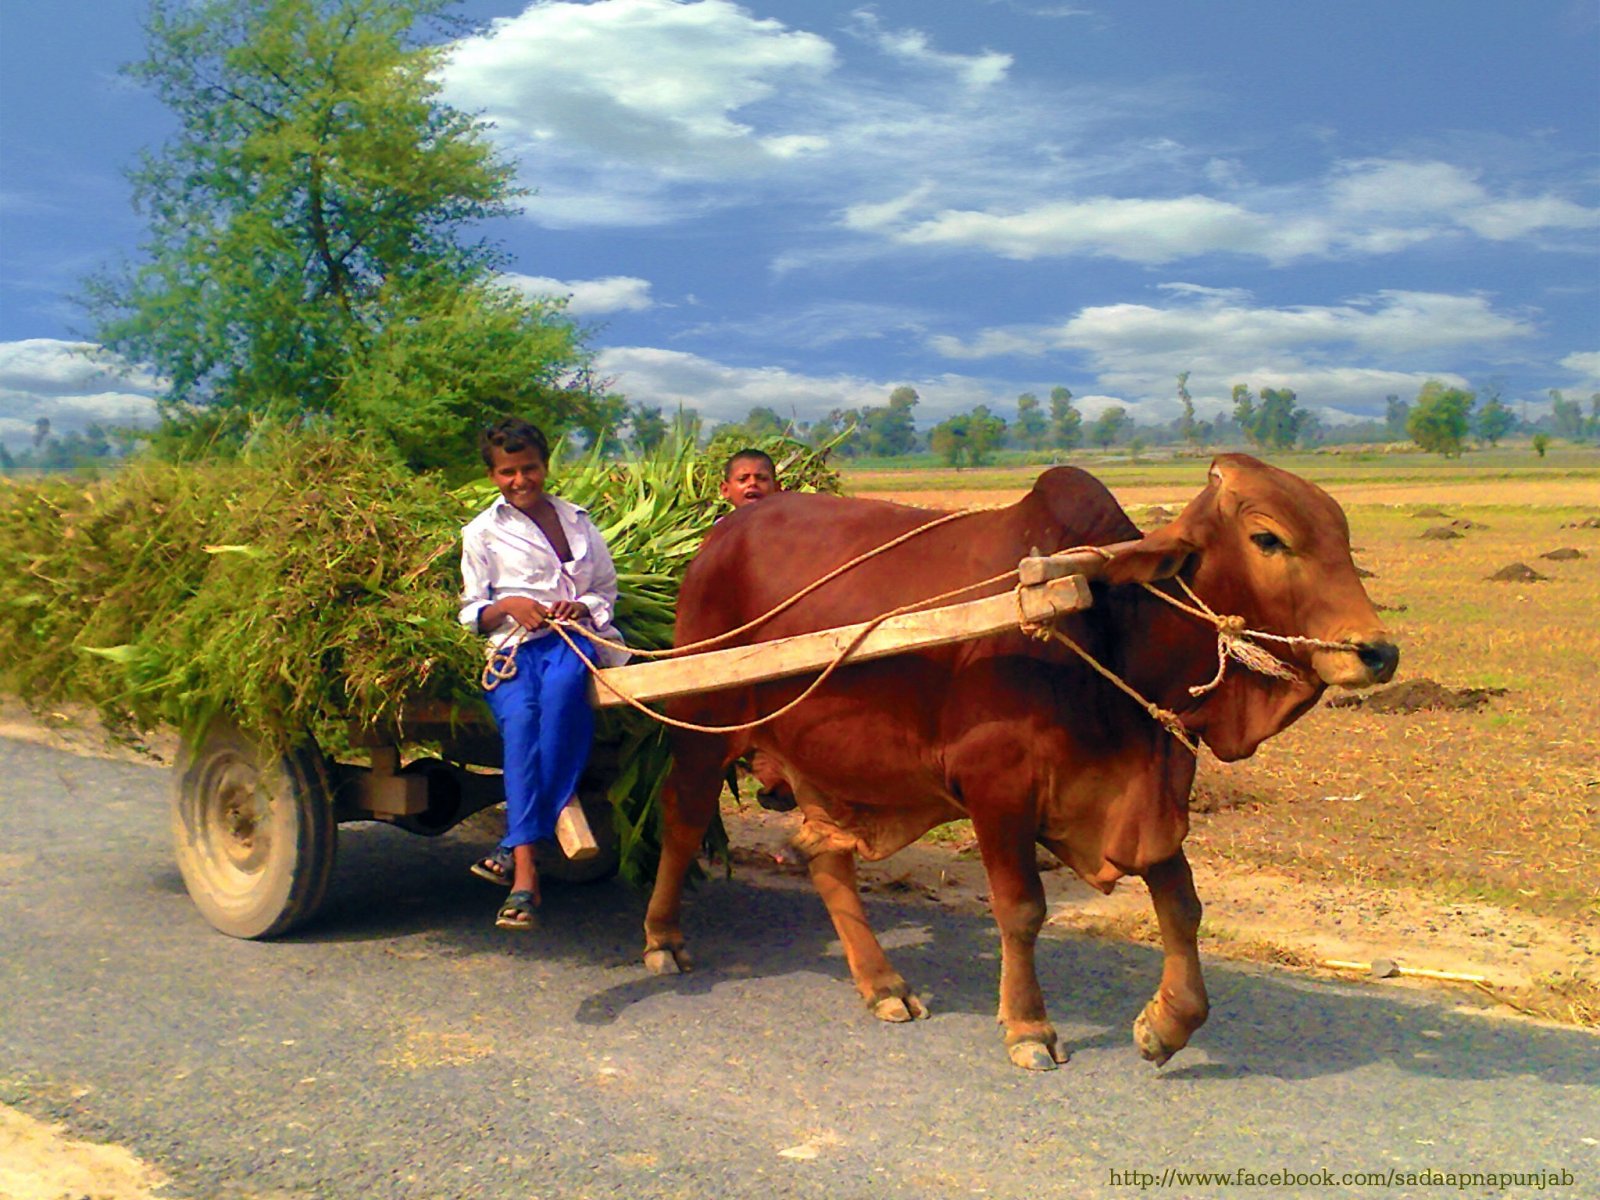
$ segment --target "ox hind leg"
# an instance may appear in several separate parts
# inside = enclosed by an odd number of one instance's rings
[[[673,764],[662,792],[662,852],[644,923],[645,940],[644,963],[654,974],[673,974],[693,968],[681,927],[681,909],[684,881],[699,852],[704,836],[718,810],[726,747],[722,738],[704,734],[675,733],[673,739]]]
[[[930,1014],[900,974],[892,968],[868,921],[858,892],[854,851],[846,849],[824,849],[809,858],[809,871],[813,883],[827,909],[842,944],[852,978],[874,1016],[884,1021],[903,1022],[926,1017]]]
[[[1051,1070],[1068,1058],[1049,1019],[1036,970],[1035,951],[1046,913],[1044,888],[1037,865],[1033,826],[1019,819],[982,819],[975,813],[974,826],[990,886],[991,906],[1001,937],[1001,973],[997,1019],[1003,1028],[1008,1056],[1014,1065],[1031,1070]]]
[[[1209,1005],[1198,954],[1197,935],[1203,911],[1185,855],[1181,851],[1144,873],[1158,921],[1164,953],[1160,987],[1133,1024],[1133,1039],[1143,1057],[1161,1066],[1188,1043],[1191,1036],[1207,1020]]]

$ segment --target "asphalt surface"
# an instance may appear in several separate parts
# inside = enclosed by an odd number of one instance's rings
[[[936,1015],[910,1026],[876,1023],[857,1001],[821,905],[808,890],[754,871],[701,886],[688,900],[688,932],[702,969],[674,980],[650,977],[639,962],[643,898],[618,882],[547,890],[540,928],[528,936],[492,928],[499,892],[464,869],[487,844],[453,837],[428,840],[374,825],[344,826],[330,902],[312,929],[278,943],[244,943],[213,933],[188,902],[167,844],[167,772],[0,740],[0,1100],[91,1139],[122,1144],[170,1175],[169,1195],[224,1200],[335,1198],[827,1197],[1378,1196],[1600,1196],[1600,1038],[1454,1011],[1442,997],[1320,982],[1222,962],[1208,965],[1213,1015],[1192,1046],[1159,1071],[1138,1059],[1128,1027],[1158,980],[1158,955],[1144,948],[1061,936],[1041,949],[1041,979],[1073,1061],[1054,1073],[1028,1074],[1008,1065],[993,1022],[998,944],[991,922],[924,904],[870,903],[877,930]],[[1469,1188],[1333,1183],[1142,1186],[1134,1172],[1168,1171],[1301,1172],[1570,1172],[1573,1186]]]

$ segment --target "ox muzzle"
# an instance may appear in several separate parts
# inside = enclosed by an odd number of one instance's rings
[[[1328,685],[1350,688],[1361,688],[1386,683],[1395,676],[1400,656],[1400,649],[1385,632],[1361,637],[1349,637],[1342,639],[1349,649],[1319,649],[1312,654],[1313,666],[1318,676]]]

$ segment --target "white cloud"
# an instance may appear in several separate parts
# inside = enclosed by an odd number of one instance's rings
[[[1168,306],[1126,303],[1086,307],[1059,324],[986,329],[969,338],[933,337],[929,346],[949,357],[969,360],[1004,355],[1070,355],[1088,363],[1100,387],[1164,407],[1171,405],[1176,373],[1191,370],[1190,389],[1197,398],[1223,404],[1233,383],[1294,388],[1306,403],[1370,411],[1389,393],[1412,394],[1430,377],[1466,382],[1438,366],[1467,352],[1512,345],[1536,334],[1528,321],[1495,311],[1486,297],[1393,290],[1331,306],[1256,307],[1241,292],[1175,284],[1163,286],[1179,300]]]
[[[464,109],[483,110],[509,148],[536,158],[578,151],[612,163],[648,164],[664,175],[713,178],[756,166],[765,158],[790,158],[824,144],[812,131],[783,130],[774,137],[758,130],[743,112],[769,100],[788,78],[824,76],[834,65],[834,47],[821,37],[755,17],[727,0],[611,0],[603,4],[545,2],[528,6],[519,16],[495,20],[487,34],[457,42],[442,76],[448,100]]]
[[[842,222],[847,229],[878,233],[903,246],[982,250],[1015,260],[1063,257],[1101,257],[1155,266],[1218,252],[1253,257],[1281,266],[1308,259],[1390,254],[1421,242],[1471,233],[1488,240],[1505,241],[1600,227],[1600,211],[1551,194],[1521,197],[1493,196],[1466,171],[1447,163],[1372,160],[1339,164],[1328,179],[1265,192],[1240,188],[1237,200],[1197,194],[1164,198],[1100,195],[1068,200],[1052,199],[1019,206],[933,209],[939,196],[927,186],[887,203],[848,207]]]
[[[153,422],[156,414],[152,393],[160,390],[160,382],[147,371],[128,367],[94,344],[50,339],[30,339],[0,343],[0,440],[13,450],[31,443],[37,419],[48,418],[53,434],[80,432],[91,423],[142,424]]]
[[[573,316],[590,316],[619,311],[641,311],[653,307],[649,281],[631,276],[609,276],[597,279],[565,281],[543,276],[533,276],[517,273],[505,273],[500,280],[528,297],[563,297],[568,299],[566,311]]]
[[[925,32],[915,29],[886,29],[871,10],[858,10],[853,16],[857,32],[889,56],[917,66],[929,67],[941,72],[952,74],[968,89],[981,90],[1003,80],[1014,61],[1012,55],[988,50],[972,56],[935,50]]]
[[[1577,375],[1584,381],[1582,385],[1600,387],[1600,352],[1575,352],[1560,359],[1559,365]]]

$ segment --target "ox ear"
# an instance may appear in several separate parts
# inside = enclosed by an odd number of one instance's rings
[[[1097,574],[1097,578],[1111,584],[1150,582],[1173,577],[1179,573],[1190,555],[1198,551],[1198,546],[1187,534],[1184,521],[1180,520],[1151,532],[1141,539],[1117,550]]]

